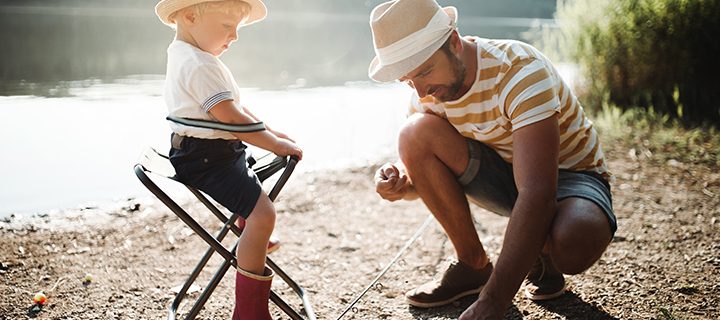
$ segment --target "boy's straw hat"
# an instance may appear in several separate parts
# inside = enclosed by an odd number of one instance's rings
[[[393,81],[405,75],[419,66],[437,51],[449,37],[456,26],[457,16],[457,9],[452,6],[441,8],[435,0],[395,0],[380,4],[371,11],[370,23],[376,56],[372,61],[369,67],[368,74],[371,79],[382,82]]]
[[[203,2],[222,1],[220,0],[161,0],[155,7],[156,14],[164,24],[171,26],[176,24],[169,20],[170,16],[177,11],[184,8]],[[247,17],[241,26],[245,26],[260,21],[266,17],[267,13],[267,9],[262,0],[243,0],[251,6],[251,9]]]

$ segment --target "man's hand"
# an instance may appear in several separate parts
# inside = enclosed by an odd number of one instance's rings
[[[407,175],[393,164],[387,163],[377,170],[375,176],[376,192],[384,199],[391,201],[396,201],[404,198],[408,193],[412,187],[411,183]]]
[[[489,297],[485,297],[481,294],[479,298],[471,305],[464,311],[458,319],[461,320],[496,320],[504,318],[504,312],[496,310],[498,305],[493,303]]]
[[[271,151],[279,156],[297,156],[301,161],[303,153],[301,149],[293,142],[289,140],[281,138],[277,138],[277,142]]]

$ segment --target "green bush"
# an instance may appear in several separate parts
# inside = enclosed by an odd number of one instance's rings
[[[660,115],[651,108],[647,110],[636,108],[623,111],[620,108],[604,104],[593,117],[595,126],[599,132],[605,152],[628,152],[627,147],[632,148],[632,153],[636,153],[659,163],[663,164],[673,160],[685,163],[703,164],[715,168],[720,167],[720,132],[712,127],[706,127],[686,128],[678,123],[678,119],[671,120],[668,115]]]
[[[544,29],[539,46],[556,58],[577,62],[585,76],[582,88],[579,92],[588,108],[597,110],[603,103],[609,102],[625,109],[638,107],[647,110],[652,109],[656,112],[692,125],[707,123],[720,127],[720,36],[720,0],[559,0],[556,18],[559,22],[559,29]]]

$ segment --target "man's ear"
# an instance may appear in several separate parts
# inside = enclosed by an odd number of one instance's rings
[[[452,52],[457,55],[459,55],[462,51],[462,42],[461,40],[457,29],[453,30],[450,36],[450,46],[451,52]]]

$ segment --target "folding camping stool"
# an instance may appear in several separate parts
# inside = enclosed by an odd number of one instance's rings
[[[239,215],[233,212],[229,217],[223,213],[214,205],[198,190],[179,181],[173,167],[166,156],[160,154],[153,149],[148,149],[141,156],[139,163],[134,166],[135,174],[146,187],[210,246],[175,297],[169,308],[167,320],[174,320],[179,307],[191,285],[195,283],[197,278],[213,254],[218,253],[224,260],[195,302],[185,319],[194,319],[206,302],[230,267],[237,268],[235,252],[236,245],[229,251],[221,242],[230,230],[238,237],[241,232],[235,223]],[[192,217],[153,182],[147,174],[149,172],[185,185],[194,196],[224,224],[214,238]],[[255,159],[248,157],[248,165],[255,170],[256,174],[261,182],[282,169],[282,173],[268,195],[273,202],[292,173],[297,162],[296,158],[277,157],[265,164],[256,163]],[[266,263],[283,281],[287,283],[302,300],[304,313],[309,320],[316,320],[315,315],[305,290],[301,287],[268,257]],[[270,291],[270,300],[274,303],[293,320],[300,320],[305,319],[274,292]]]

